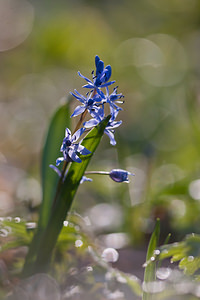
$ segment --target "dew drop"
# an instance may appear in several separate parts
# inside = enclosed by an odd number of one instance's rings
[[[167,279],[170,275],[171,273],[171,269],[169,268],[159,268],[156,272],[156,274],[157,278],[163,280]]]
[[[75,247],[77,247],[78,248],[83,246],[83,241],[79,239],[75,241]]]
[[[160,250],[155,250],[154,253],[155,255],[159,255],[160,254]]]
[[[194,256],[188,256],[187,260],[189,261],[187,262],[191,262],[194,261]]]
[[[8,231],[7,230],[2,228],[0,231],[0,236],[3,237],[7,237],[8,235]]]
[[[93,270],[92,266],[87,266],[86,270],[89,272],[92,272]]]
[[[147,267],[147,263],[144,263],[143,266],[145,269]]]
[[[64,227],[67,227],[69,223],[69,222],[65,220],[63,223]]]
[[[15,223],[20,223],[21,220],[20,217],[15,217],[14,221],[15,219]]]
[[[117,261],[119,257],[119,253],[113,248],[108,248],[104,249],[104,250],[102,254],[102,259],[108,262],[115,262]]]
[[[26,225],[26,229],[28,230],[35,229],[37,226],[38,225],[34,222],[27,222]]]

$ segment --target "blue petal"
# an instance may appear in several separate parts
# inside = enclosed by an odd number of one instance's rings
[[[110,78],[112,73],[112,69],[110,65],[109,65],[105,67],[105,72],[106,70],[105,75],[105,82],[107,82]]]
[[[56,166],[57,166],[62,162],[64,161],[64,157],[61,157],[57,158],[56,162]]]
[[[100,59],[98,55],[96,55],[95,58],[95,63],[96,69],[98,64],[100,60]]]
[[[85,128],[80,128],[82,129],[77,130],[74,134],[72,138],[73,143],[77,141],[83,133],[85,130]]]
[[[71,139],[71,132],[69,128],[66,128],[65,131],[65,138],[69,139],[70,141]]]
[[[68,152],[69,157],[75,162],[79,163],[83,162],[81,160],[73,149],[70,149]]]
[[[110,140],[110,144],[114,146],[116,145],[116,140],[115,142],[114,134],[109,130],[105,129],[105,131],[104,132],[109,136]]]
[[[92,83],[92,81],[83,75],[78,71],[78,75],[87,81],[91,83]]]
[[[61,176],[61,171],[55,166],[51,164],[48,166],[53,169],[59,176],[60,178]]]
[[[105,99],[105,96],[103,92],[99,89],[97,89],[97,92],[102,99]]]
[[[75,90],[77,94],[79,94],[78,96],[75,94],[71,92],[70,93],[70,94],[80,101],[80,102],[84,104],[86,102],[86,98],[82,95],[77,92],[76,90]]]
[[[73,117],[77,116],[85,111],[85,106],[77,106],[74,111],[72,115],[70,116]]]
[[[96,126],[99,122],[95,119],[89,119],[91,120],[87,121],[83,124],[85,128],[90,128]]]
[[[103,72],[104,68],[104,62],[101,60],[99,60],[96,67],[96,74],[97,76]]]
[[[92,182],[93,180],[92,179],[85,176],[82,176],[80,183],[81,184],[87,181]]]
[[[95,88],[94,84],[93,83],[91,84],[87,84],[82,87],[84,88]]]
[[[104,84],[101,85],[102,88],[113,84],[114,82],[115,84],[115,81],[111,81],[109,82],[108,82]]]
[[[78,152],[83,155],[87,155],[91,153],[91,151],[90,151],[83,146],[81,145],[79,145]]]

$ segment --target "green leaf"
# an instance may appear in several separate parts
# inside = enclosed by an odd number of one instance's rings
[[[56,160],[60,155],[60,149],[64,136],[66,127],[70,127],[70,109],[69,111],[70,100],[64,104],[60,106],[51,118],[43,150],[42,159],[41,175],[42,183],[42,190],[43,194],[42,201],[40,208],[38,224],[37,230],[34,236],[29,249],[25,262],[23,274],[26,275],[27,269],[35,261],[42,234],[48,223],[51,213],[52,209],[52,205],[56,190],[59,178],[57,173],[48,166],[51,164],[55,164]]]
[[[26,275],[31,273],[44,271],[48,266],[54,248],[58,238],[60,232],[63,226],[64,221],[70,208],[81,179],[100,141],[110,117],[109,116],[96,126],[96,127],[92,129],[84,139],[82,145],[86,147],[92,153],[86,156],[80,156],[83,162],[79,163],[73,162],[69,168],[67,175],[64,182],[61,187],[61,190],[59,194],[56,202],[52,210],[51,216],[47,226],[41,239],[37,251],[37,259],[35,256],[30,263],[26,268]]]
[[[179,264],[179,268],[184,270],[184,274],[190,275],[194,274],[200,267],[200,235],[196,234],[191,234],[186,236],[184,240],[180,242],[170,244],[160,247],[160,253],[159,258],[160,260],[171,257],[171,261],[173,262],[180,261]]]
[[[66,127],[70,128],[70,120],[69,101],[57,109],[50,122],[50,125],[47,133],[46,140],[44,146],[42,158],[42,166],[41,170],[42,188],[43,196],[41,205],[40,210],[39,221],[38,225],[39,229],[45,228],[49,220],[52,205],[56,190],[57,183],[59,178],[55,171],[48,166],[51,164],[55,164],[56,160],[60,155],[60,149],[64,136]]]
[[[146,261],[147,262],[144,275],[144,284],[148,284],[148,282],[150,282],[155,281],[156,277],[156,272],[155,255],[155,251],[158,247],[159,238],[160,232],[160,221],[161,220],[157,219],[154,231],[151,237],[148,248],[147,252]],[[143,300],[152,299],[152,295],[146,292],[143,292]]]

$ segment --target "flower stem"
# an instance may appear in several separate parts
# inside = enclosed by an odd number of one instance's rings
[[[109,175],[109,172],[103,171],[85,171],[87,172],[83,173],[87,175],[92,174],[105,175]]]

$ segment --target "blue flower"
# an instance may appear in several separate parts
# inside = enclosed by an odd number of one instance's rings
[[[118,99],[124,98],[124,95],[122,93],[118,94],[117,93],[117,88],[119,87],[116,87],[114,88],[112,93],[110,94],[109,95],[109,90],[107,86],[106,88],[106,96],[105,98],[107,103],[109,103],[111,111],[111,113],[114,109],[118,110],[122,110],[122,108],[117,105],[116,104],[116,103],[121,104],[125,103],[124,102],[124,101]]]
[[[95,60],[96,70],[96,74],[97,75],[93,76],[93,81],[89,79],[83,75],[79,72],[78,71],[78,75],[84,79],[89,83],[83,86],[84,88],[88,88],[95,89],[99,94],[99,88],[107,87],[108,86],[114,83],[116,81],[110,81],[109,83],[109,80],[111,76],[112,70],[110,65],[107,65],[104,69],[104,62],[101,60],[100,60],[99,56],[96,55]]]
[[[72,115],[70,116],[73,117],[78,116],[78,115],[83,113],[86,109],[90,112],[88,113],[94,112],[98,113],[99,107],[95,104],[97,103],[101,103],[102,99],[98,94],[95,94],[92,98],[92,92],[89,94],[87,93],[86,97],[81,94],[76,90],[75,89],[75,93],[71,93],[74,97],[82,103],[82,105],[77,106],[74,111]]]
[[[78,155],[80,154],[85,155],[92,153],[83,146],[79,144],[81,143],[76,143],[85,130],[85,128],[82,128],[78,130],[72,135],[70,130],[67,128],[66,127],[65,133],[65,137],[63,140],[60,150],[63,154],[63,157],[59,157],[56,161],[56,166],[58,166],[62,161],[66,161],[70,162],[74,161],[80,163],[81,163],[81,160]]]
[[[109,137],[110,139],[110,144],[114,146],[116,143],[114,136],[114,129],[120,126],[122,122],[123,121],[115,121],[116,118],[119,111],[119,109],[115,110],[114,110],[111,116],[111,118],[108,123],[104,131]],[[92,114],[92,115],[94,118],[88,121],[83,124],[85,128],[90,128],[97,125],[98,124],[104,119],[104,111],[103,106],[101,109],[100,107],[98,114]]]
[[[120,182],[118,183],[124,182],[128,183],[129,182],[128,175],[132,175],[132,176],[136,175],[125,170],[119,169],[114,169],[110,171],[109,175],[112,180],[116,182]]]
[[[88,182],[92,182],[93,180],[92,179],[85,176],[82,176],[80,183],[81,184],[88,181]]]

